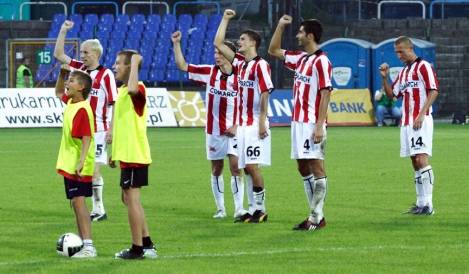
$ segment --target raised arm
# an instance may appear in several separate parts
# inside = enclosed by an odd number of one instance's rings
[[[379,68],[381,77],[382,77],[382,83],[383,89],[388,97],[388,98],[393,99],[393,93],[392,88],[388,82],[389,70],[389,65],[386,63],[382,63]]]
[[[177,31],[172,34],[171,39],[173,43],[173,48],[175,59],[176,64],[178,68],[179,69],[183,71],[188,71],[188,65],[185,60],[182,52],[180,43],[182,35],[180,31]]]
[[[131,64],[130,73],[128,83],[128,93],[132,96],[137,94],[138,92],[138,84],[139,64],[140,64],[142,60],[142,56],[139,54],[133,54],[131,58]]]
[[[233,62],[235,56],[235,52],[232,51],[229,47],[224,44],[226,33],[229,21],[233,18],[236,14],[234,10],[232,10],[228,9],[224,11],[224,14],[217,31],[214,41],[214,45],[220,52],[225,58],[231,62]]]
[[[281,42],[283,33],[286,25],[291,24],[292,20],[292,17],[288,15],[283,15],[280,19],[275,31],[272,37],[269,47],[268,52],[269,54],[282,60],[284,60],[284,51],[281,47]]]
[[[65,38],[68,31],[72,28],[74,24],[72,21],[66,20],[62,25],[58,35],[54,51],[54,57],[59,60],[62,64],[69,64],[72,58],[67,55],[66,54],[64,50]]]
[[[65,80],[70,72],[68,68],[63,65],[62,66],[60,72],[56,81],[55,89],[55,93],[57,97],[62,98],[65,93]]]

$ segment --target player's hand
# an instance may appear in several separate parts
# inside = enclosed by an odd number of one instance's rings
[[[379,66],[380,74],[382,78],[386,78],[389,74],[389,65],[386,63],[384,63]]]
[[[142,57],[140,54],[133,54],[131,58],[131,66],[132,64],[136,65],[139,65],[142,61],[143,58]]]
[[[290,15],[286,15],[286,14],[282,16],[279,21],[279,25],[287,25],[292,23],[292,17]]]
[[[105,139],[107,144],[112,144],[112,139],[113,135],[111,131],[109,129],[106,133],[106,135]]]
[[[238,126],[234,125],[233,126],[227,129],[227,130],[223,133],[227,136],[231,138],[236,136],[237,128],[237,127]]]
[[[114,168],[116,167],[116,165],[115,161],[113,161],[111,156],[109,156],[108,163],[109,167]]]
[[[80,161],[77,166],[76,168],[76,172],[75,170],[77,176],[80,177],[82,177],[82,174],[81,174],[83,167],[84,163]]]
[[[68,31],[73,28],[74,24],[73,22],[69,20],[65,20],[61,27],[61,30]]]
[[[413,128],[414,130],[418,130],[421,129],[425,116],[420,113],[415,120],[413,124]]]
[[[316,124],[313,131],[313,135],[312,138],[314,143],[316,144],[321,143],[324,137],[324,131],[323,126],[319,126]]]
[[[180,31],[177,31],[173,33],[171,37],[172,42],[175,43],[180,43],[182,35]]]
[[[235,11],[230,9],[226,9],[224,12],[223,17],[223,19],[227,19],[229,20],[235,17],[236,16],[236,12]]]
[[[262,139],[266,138],[269,135],[267,131],[267,128],[264,122],[260,122],[259,125],[259,138]]]

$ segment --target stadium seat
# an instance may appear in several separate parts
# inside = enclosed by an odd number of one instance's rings
[[[71,14],[69,17],[70,20],[74,22],[74,24],[80,26],[82,24],[83,20],[83,18],[81,14]]]
[[[115,20],[115,23],[119,25],[126,25],[130,23],[130,20],[128,15],[126,14],[121,14],[117,15],[117,16]]]
[[[38,82],[48,82],[50,77],[49,78],[48,71],[46,70],[37,70],[35,76],[35,81]]]
[[[153,69],[155,70],[151,70],[148,76],[147,80],[149,81],[153,81],[160,82],[164,81],[165,77],[164,78],[165,73],[164,69]]]
[[[126,31],[120,30],[113,30],[115,31],[111,32],[111,39],[115,40],[120,39],[125,39]]]
[[[210,29],[214,29],[216,30],[221,21],[222,16],[217,14],[213,14],[215,15],[211,15],[208,22],[208,28]]]
[[[99,24],[106,25],[112,25],[114,22],[114,16],[115,15],[111,14],[105,13],[107,14],[102,14],[99,20]]]
[[[139,80],[142,81],[147,81],[148,71],[147,69],[141,69],[139,73]],[[145,63],[145,60],[143,60],[143,63]]]
[[[140,44],[139,40],[131,39],[130,40],[126,40],[124,48],[129,49],[137,50],[139,48]]]
[[[141,36],[141,32],[129,30],[129,32],[127,34],[127,39],[138,40],[140,40]]]
[[[166,71],[166,81],[171,82],[176,82],[182,80],[180,76],[180,71],[176,69],[171,69]]]
[[[98,24],[99,19],[97,14],[91,13],[90,14],[86,14],[84,17],[84,24],[92,25],[93,26]]]
[[[208,23],[208,19],[206,15],[204,14],[196,14],[194,17],[194,21],[193,26],[205,30],[206,27]]]
[[[181,14],[178,19],[178,22],[179,30],[185,29],[189,29],[191,27],[192,23],[192,16],[188,14]]]
[[[89,31],[81,31],[79,34],[79,38],[82,40],[94,39],[93,38],[93,33]]]
[[[60,28],[63,23],[66,19],[66,15],[64,14],[54,14],[51,27],[56,27]]]
[[[159,14],[150,14],[149,16],[148,14],[147,20],[147,24],[160,24],[161,22],[161,18]]]
[[[145,16],[142,14],[134,14],[131,19],[131,23],[132,25],[143,26],[145,22]]]

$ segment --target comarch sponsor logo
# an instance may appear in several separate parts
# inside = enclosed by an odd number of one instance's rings
[[[219,90],[213,87],[209,90],[210,93],[215,95],[219,95],[223,97],[235,97],[237,96],[237,92],[224,90]]]
[[[311,77],[309,76],[304,75],[297,72],[295,72],[295,77],[294,75],[295,80],[300,82],[307,83],[309,84],[311,81]]]
[[[238,79],[238,83],[240,87],[247,88],[254,88],[254,81],[250,80],[243,80],[239,78]]]
[[[352,69],[349,67],[334,67],[332,71],[332,75],[335,82],[338,86],[346,86],[349,82],[351,78],[352,73]]]
[[[417,81],[408,81],[403,84],[401,84],[399,85],[400,91],[403,91],[408,88],[417,88],[419,84],[419,82]]]

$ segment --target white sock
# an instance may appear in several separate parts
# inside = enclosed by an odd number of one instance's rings
[[[425,200],[424,194],[420,171],[415,171],[415,179],[416,197],[416,205],[419,207],[423,207],[425,204],[424,198]]]
[[[102,177],[100,176],[101,177],[93,178],[92,184],[93,192],[93,197],[92,202],[93,200],[93,206],[92,213],[103,214],[105,213],[103,202],[103,188],[104,182]]]
[[[255,201],[255,206],[256,210],[260,210],[265,213],[266,212],[265,207],[265,189],[260,190],[262,191],[257,192],[253,191],[253,193]]]
[[[314,177],[312,173],[311,175],[310,175],[303,177],[304,188],[306,195],[306,196],[311,213],[312,212],[314,208],[313,207],[313,202],[314,184]]]
[[[244,210],[243,206],[244,198],[244,185],[242,177],[238,176],[232,176],[231,179],[231,188],[233,195],[235,210],[235,214],[242,213]]]
[[[430,165],[429,165],[419,170],[419,171],[421,175],[421,182],[423,190],[425,203],[424,206],[428,206],[431,209],[433,209],[432,197],[434,181],[434,176],[433,171]]]
[[[211,175],[211,182],[212,190],[217,208],[218,212],[220,210],[225,211],[224,200],[224,182],[223,177],[222,175],[218,176]]]
[[[253,190],[253,185],[252,176],[248,175],[246,175],[246,189],[248,201],[248,209],[250,214],[253,214],[255,210],[255,204]]]
[[[83,239],[83,245],[86,246],[93,246],[93,241],[90,239]]]
[[[318,224],[324,216],[323,210],[325,197],[326,197],[327,187],[327,177],[323,177],[314,180],[313,194],[312,205],[313,209],[311,217],[313,223],[314,223]]]

